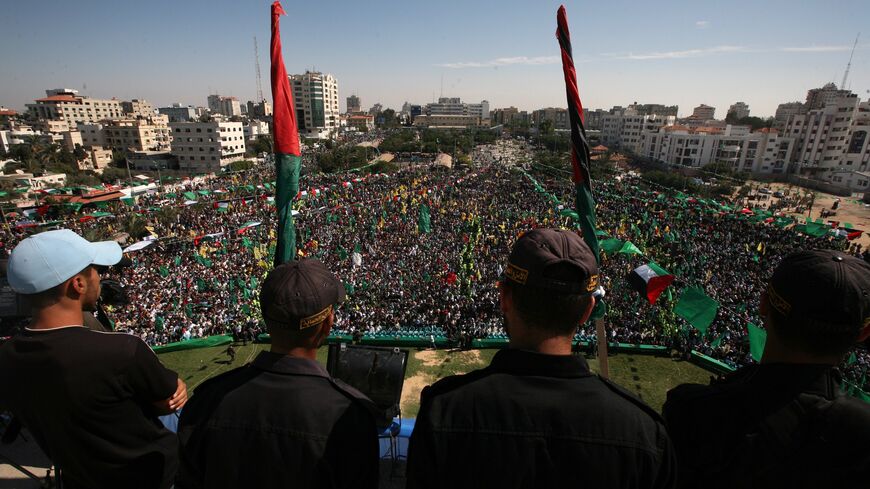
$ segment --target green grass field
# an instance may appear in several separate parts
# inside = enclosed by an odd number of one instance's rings
[[[616,354],[609,357],[611,377],[614,381],[660,411],[666,397],[666,391],[682,382],[708,383],[711,374],[698,366],[687,362],[649,355]],[[415,417],[419,408],[419,396],[422,388],[445,376],[468,372],[488,365],[496,350],[449,351],[445,350],[412,350],[409,360],[402,400],[402,412],[405,417]],[[266,349],[269,345],[248,343],[247,346],[236,346],[236,360],[230,364],[225,353],[226,347],[218,347],[159,354],[160,359],[167,367],[177,371],[193,392],[206,379],[250,362],[260,350]],[[318,353],[318,360],[325,365],[327,350],[324,346]],[[598,372],[598,359],[589,359],[591,370]]]

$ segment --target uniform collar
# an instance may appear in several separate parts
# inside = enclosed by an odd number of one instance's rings
[[[591,375],[588,365],[583,357],[579,355],[549,355],[526,350],[510,349],[503,349],[496,353],[491,363],[491,368],[496,371],[524,375],[534,375],[556,377],[582,377]]]
[[[316,361],[267,351],[261,351],[252,363],[252,366],[261,370],[279,374],[316,376],[329,378],[328,372],[324,369],[322,365]]]

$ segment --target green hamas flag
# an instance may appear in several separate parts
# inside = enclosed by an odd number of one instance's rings
[[[431,225],[430,210],[428,206],[424,203],[422,203],[419,208],[418,219],[418,229],[420,233],[427,233],[431,232]]]
[[[127,205],[130,206],[134,205],[134,199],[131,197],[120,198],[121,202],[122,202]]]
[[[714,300],[705,294],[703,290],[698,287],[692,286],[684,289],[673,311],[676,315],[680,316],[705,335],[717,312],[719,304]]]
[[[170,273],[168,269],[164,266],[160,266],[159,269],[159,273],[161,277],[168,277]]]
[[[627,254],[636,254],[641,255],[644,253],[635,245],[629,241],[626,241],[623,245],[619,250],[618,253]]]
[[[756,362],[760,362],[761,358],[762,358],[766,342],[767,335],[766,331],[758,327],[752,323],[747,324],[749,342],[750,344],[750,352],[751,356]]]
[[[301,163],[301,152],[293,96],[283,59],[280,35],[279,18],[286,13],[277,0],[271,6],[271,82],[273,98],[273,131],[276,172],[276,181],[275,204],[278,214],[277,245],[274,260],[276,266],[296,259],[296,232],[292,214],[292,203],[299,192],[299,179]]]
[[[599,245],[601,250],[607,253],[614,253],[619,251],[623,247],[623,243],[621,240],[614,238],[611,238],[600,241]]]

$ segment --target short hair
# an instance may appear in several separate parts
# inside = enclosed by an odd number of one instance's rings
[[[515,283],[508,279],[501,283],[510,289],[514,305],[518,315],[526,325],[541,330],[546,330],[561,335],[571,335],[579,325],[580,320],[591,299],[589,294],[572,293],[568,294],[555,292],[548,289]],[[548,268],[546,278],[569,282],[577,279],[577,269],[571,264],[558,264]]]
[[[299,330],[291,328],[284,324],[264,318],[267,331],[272,339],[272,342],[284,346],[302,346],[306,344],[316,335],[323,323],[328,320],[328,316],[319,323],[310,327]]]
[[[844,355],[857,343],[862,328],[862,324],[832,323],[818,320],[803,316],[787,318],[776,308],[771,306],[767,309],[771,328],[775,331],[776,335],[783,343],[787,347],[808,353],[819,355]]]
[[[60,301],[66,281],[44,291],[33,294],[22,295],[31,309],[43,309],[56,304]]]

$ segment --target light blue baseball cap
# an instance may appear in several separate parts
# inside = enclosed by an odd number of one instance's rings
[[[122,257],[122,250],[118,243],[111,241],[91,243],[71,230],[61,229],[37,234],[24,239],[12,250],[7,267],[7,277],[9,284],[14,291],[21,294],[34,294],[42,292],[61,284],[91,265],[110,266],[118,263]]]

